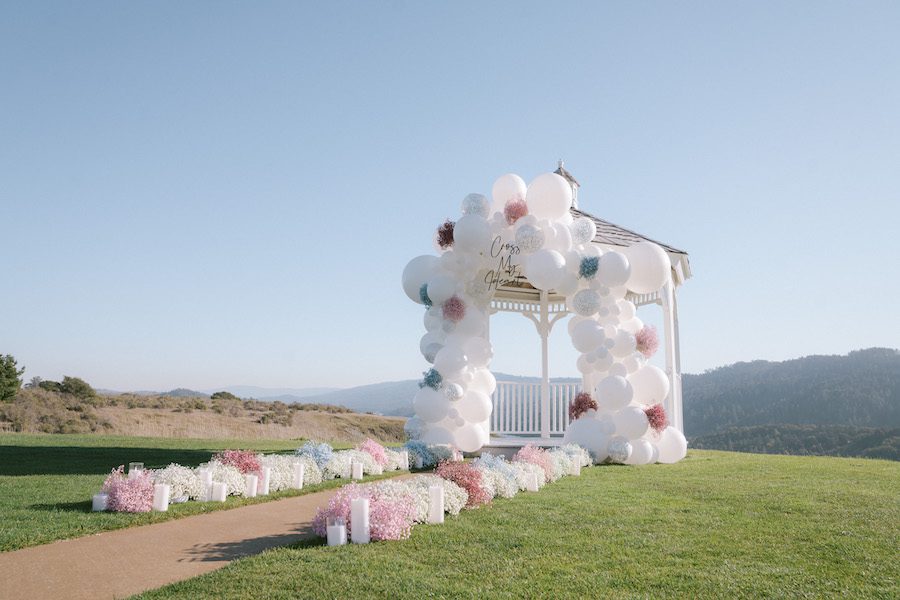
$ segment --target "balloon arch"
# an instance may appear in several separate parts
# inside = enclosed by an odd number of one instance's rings
[[[432,444],[448,444],[466,452],[474,452],[490,442],[492,399],[497,383],[488,366],[494,353],[487,336],[491,302],[498,290],[518,289],[538,293],[544,301],[551,295],[566,305],[559,316],[574,313],[567,327],[574,347],[581,353],[576,365],[583,376],[583,390],[568,403],[569,422],[563,440],[588,448],[596,462],[606,461],[633,464],[679,461],[686,454],[686,441],[679,427],[670,424],[663,403],[670,391],[670,380],[666,373],[647,361],[659,347],[655,328],[645,326],[636,315],[635,296],[658,295],[665,288],[671,290],[672,264],[666,251],[655,243],[643,240],[618,250],[595,243],[596,221],[572,209],[577,184],[560,165],[560,171],[539,175],[528,185],[514,173],[502,176],[493,184],[491,201],[481,194],[470,194],[462,201],[462,215],[456,222],[446,221],[435,231],[434,244],[439,254],[418,256],[409,262],[402,274],[402,286],[409,299],[426,306],[420,350],[431,367],[425,373],[413,402],[416,416],[407,421],[407,435]]]

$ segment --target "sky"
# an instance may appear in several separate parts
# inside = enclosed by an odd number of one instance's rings
[[[560,157],[582,185],[579,198],[582,209],[689,252],[694,277],[678,290],[684,372],[697,372],[738,361],[843,353],[857,348],[900,345],[897,229],[900,209],[900,5],[894,2],[778,2],[716,2],[329,2],[6,2],[0,9],[0,237],[3,253],[0,299],[0,354],[13,353],[29,377],[80,376],[97,387],[123,390],[219,387],[240,384],[280,387],[341,387],[417,377],[427,366],[418,351],[423,312],[403,294],[399,277],[408,259],[432,251],[432,230],[471,192],[489,193],[494,178],[512,171],[528,180],[555,167]],[[516,314],[492,320],[496,372],[540,374],[540,345],[531,323]],[[576,375],[575,358],[563,323],[551,338],[551,375]],[[656,323],[659,307],[644,307],[638,316]]]

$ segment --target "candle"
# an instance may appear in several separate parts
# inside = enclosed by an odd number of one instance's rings
[[[213,482],[211,488],[210,500],[217,502],[226,502],[227,492],[226,484],[222,482]]]
[[[366,498],[356,498],[351,500],[351,541],[355,543],[365,544],[370,542],[369,515],[369,500]]]
[[[254,474],[245,474],[245,491],[244,496],[250,498],[257,496],[258,476]]]
[[[539,491],[539,482],[537,473],[531,473],[527,481],[527,491],[531,492],[535,492]]]
[[[347,537],[345,521],[342,517],[328,517],[327,522],[327,545],[332,546],[345,545],[347,542]]]
[[[92,500],[92,511],[97,512],[106,511],[108,502],[108,494],[102,492],[97,494],[93,495]]]
[[[439,524],[444,522],[444,495],[445,491],[443,485],[431,485],[429,488],[429,506],[427,522],[434,524]]]
[[[268,495],[270,490],[271,471],[271,467],[261,467],[259,479],[257,486],[257,493],[260,495]]]
[[[409,456],[409,452],[404,449],[401,453],[401,464],[400,466],[401,470],[409,470],[410,466]]]
[[[152,505],[153,510],[164,512],[168,510],[171,490],[170,486],[166,484],[155,484]]]
[[[356,461],[351,461],[351,475],[353,480],[359,480],[363,479],[363,463]]]
[[[196,470],[201,483],[201,501],[211,501],[212,483],[212,473],[210,469],[205,467],[201,467]]]
[[[130,462],[128,472],[130,475],[133,471],[135,472],[139,472],[144,470],[144,463],[140,462]]]
[[[581,472],[581,465],[577,461],[573,461],[569,470],[569,475],[576,476],[580,476]]]
[[[300,462],[294,462],[293,485],[294,489],[302,489],[304,484],[305,469],[305,465]]]

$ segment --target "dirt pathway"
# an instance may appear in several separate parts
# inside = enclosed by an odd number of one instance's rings
[[[336,490],[330,490],[280,500],[173,520],[162,523],[107,532],[0,554],[0,599],[100,599],[120,598],[189,578],[223,567],[232,560],[313,537],[311,523],[317,508],[327,503]]]

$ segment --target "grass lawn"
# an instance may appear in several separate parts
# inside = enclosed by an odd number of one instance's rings
[[[900,570],[897,559],[900,523],[900,463],[859,459],[752,455],[711,451],[691,451],[687,459],[676,465],[593,468],[550,485],[537,494],[525,494],[459,515],[441,526],[416,526],[410,540],[334,548],[311,544],[274,550],[235,562],[219,571],[146,593],[140,598],[416,598],[435,597],[522,598],[549,597],[696,598],[819,597],[828,596],[897,598],[900,594]]]
[[[59,435],[0,433],[0,552],[108,530],[163,521],[175,518],[338,487],[347,481],[335,480],[297,490],[289,490],[251,499],[231,497],[224,503],[191,502],[170,506],[168,513],[91,513],[91,495],[97,492],[109,471],[119,465],[140,460],[147,468],[163,467],[173,461],[191,467],[209,460],[211,453],[221,449],[238,448],[269,452],[292,451],[301,442],[288,440],[219,440],[173,439],[83,435]]]

